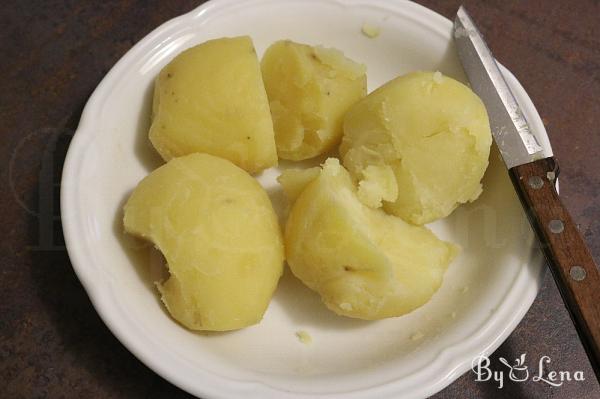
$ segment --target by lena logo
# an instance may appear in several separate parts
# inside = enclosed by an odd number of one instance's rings
[[[522,382],[530,380],[534,382],[544,383],[558,388],[568,381],[585,381],[583,371],[578,370],[573,372],[562,370],[557,371],[552,369],[551,364],[551,358],[548,356],[542,356],[539,360],[537,370],[531,370],[532,374],[525,363],[527,354],[523,354],[512,364],[503,357],[499,357],[499,360],[508,370],[492,370],[490,367],[491,362],[487,356],[482,355],[473,359],[472,364],[472,370],[476,375],[475,381],[481,382],[488,381],[496,381],[499,390],[504,387],[506,379],[515,382]]]

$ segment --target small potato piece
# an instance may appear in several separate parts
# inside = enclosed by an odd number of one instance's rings
[[[379,206],[378,198],[385,200],[383,205],[385,210],[415,224],[421,225],[449,215],[459,204],[476,200],[482,191],[480,182],[487,167],[492,138],[486,109],[480,99],[465,85],[438,72],[416,72],[394,79],[375,91],[351,108],[344,120],[344,135],[340,149],[344,165],[358,181],[371,181],[366,187],[359,183],[364,192],[361,197],[368,206]],[[396,198],[392,198],[392,193],[377,186],[389,187],[389,179],[373,178],[366,173],[372,166],[392,168],[398,188]]]
[[[189,329],[222,331],[242,328],[259,322],[264,314],[283,270],[284,253],[280,228],[276,216],[266,192],[252,177],[229,161],[206,154],[193,154],[174,159],[154,171],[140,182],[125,205],[124,225],[127,232],[151,241],[163,253],[169,268],[170,276],[165,282],[156,283],[166,307],[176,320]]]
[[[348,172],[340,165],[338,159],[330,158],[324,165],[319,177],[310,182],[295,202],[286,225],[285,238],[286,258],[293,273],[309,287],[319,293],[326,306],[338,314],[351,317],[370,320],[403,315],[425,304],[440,287],[445,270],[458,252],[458,247],[440,240],[425,227],[413,226],[394,216],[386,214],[383,210],[368,208],[358,200],[356,190]]]
[[[163,68],[155,83],[152,124],[149,133],[149,139],[165,161],[184,155],[197,152],[209,153],[229,160],[250,173],[255,173],[277,164],[277,158],[272,121],[256,53],[250,38],[245,36],[211,40],[182,52]]]
[[[360,201],[364,204],[373,208],[377,208],[382,206],[382,200],[393,201],[398,197],[398,187],[394,173],[391,167],[387,165],[368,165],[362,172],[363,179],[360,181],[357,194]]]
[[[291,160],[302,160],[314,157],[330,150],[338,144],[342,135],[342,123],[345,112],[355,103],[366,95],[366,68],[345,57],[339,50],[314,47],[286,40],[276,42],[268,48],[261,62],[263,77],[272,112],[277,151],[280,158]]]
[[[286,196],[290,202],[294,202],[308,184],[320,175],[321,168],[317,167],[305,169],[287,169],[276,179],[281,185]]]

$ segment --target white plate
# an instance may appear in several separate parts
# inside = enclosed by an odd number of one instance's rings
[[[206,4],[163,25],[139,42],[115,65],[95,91],[85,109],[65,163],[61,194],[64,234],[73,266],[105,324],[132,353],[163,377],[191,393],[206,398],[297,398],[317,395],[330,398],[402,398],[423,397],[439,391],[468,369],[475,355],[492,352],[509,335],[526,312],[538,292],[543,264],[538,250],[533,249],[531,233],[506,173],[494,152],[484,182],[485,192],[476,203],[461,207],[446,220],[431,225],[440,236],[461,245],[464,251],[448,270],[442,288],[429,303],[407,316],[375,322],[364,322],[335,316],[320,303],[319,298],[286,273],[261,324],[236,332],[220,334],[194,334],[175,323],[161,307],[151,281],[157,277],[157,262],[150,252],[122,233],[121,206],[138,181],[161,163],[147,140],[152,83],[159,70],[175,55],[186,48],[211,38],[251,34],[260,55],[273,40],[284,38],[339,48],[352,58],[367,64],[370,90],[399,74],[417,69],[436,70],[465,81],[451,42],[451,21],[414,3],[399,1],[225,0]],[[530,99],[514,77],[503,70],[541,144],[551,152],[544,127]],[[278,170],[268,170],[259,178],[279,207],[282,200],[274,179]],[[360,33],[364,21],[382,28],[380,37],[371,40]],[[300,343],[294,332],[306,329],[314,338],[311,346]]]

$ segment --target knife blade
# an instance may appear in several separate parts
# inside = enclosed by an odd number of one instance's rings
[[[479,95],[486,107],[494,140],[506,165],[510,177],[532,227],[541,245],[542,250],[584,347],[596,376],[600,381],[600,274],[591,254],[570,215],[562,203],[555,188],[555,180],[558,174],[558,164],[553,157],[544,157],[544,151],[531,131],[524,114],[504,78],[492,54],[478,29],[465,8],[460,6],[454,22],[453,37],[460,60],[474,92]]]
[[[539,158],[543,150],[536,138],[531,132],[528,123],[497,65],[496,61],[491,53],[479,31],[464,8],[460,7],[455,20],[453,35],[463,67],[469,79],[472,88],[483,100],[488,111],[492,133],[505,163],[509,169],[515,166],[531,162]]]

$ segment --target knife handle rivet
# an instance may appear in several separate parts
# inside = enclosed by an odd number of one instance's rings
[[[583,281],[586,277],[586,272],[584,268],[580,266],[574,266],[570,269],[569,273],[572,279],[576,281]]]
[[[542,188],[544,184],[544,182],[542,178],[538,176],[530,176],[528,180],[528,185],[532,188],[536,190]]]
[[[548,226],[551,232],[555,234],[558,234],[563,232],[564,228],[564,224],[561,220],[555,219],[554,219],[549,222]]]

